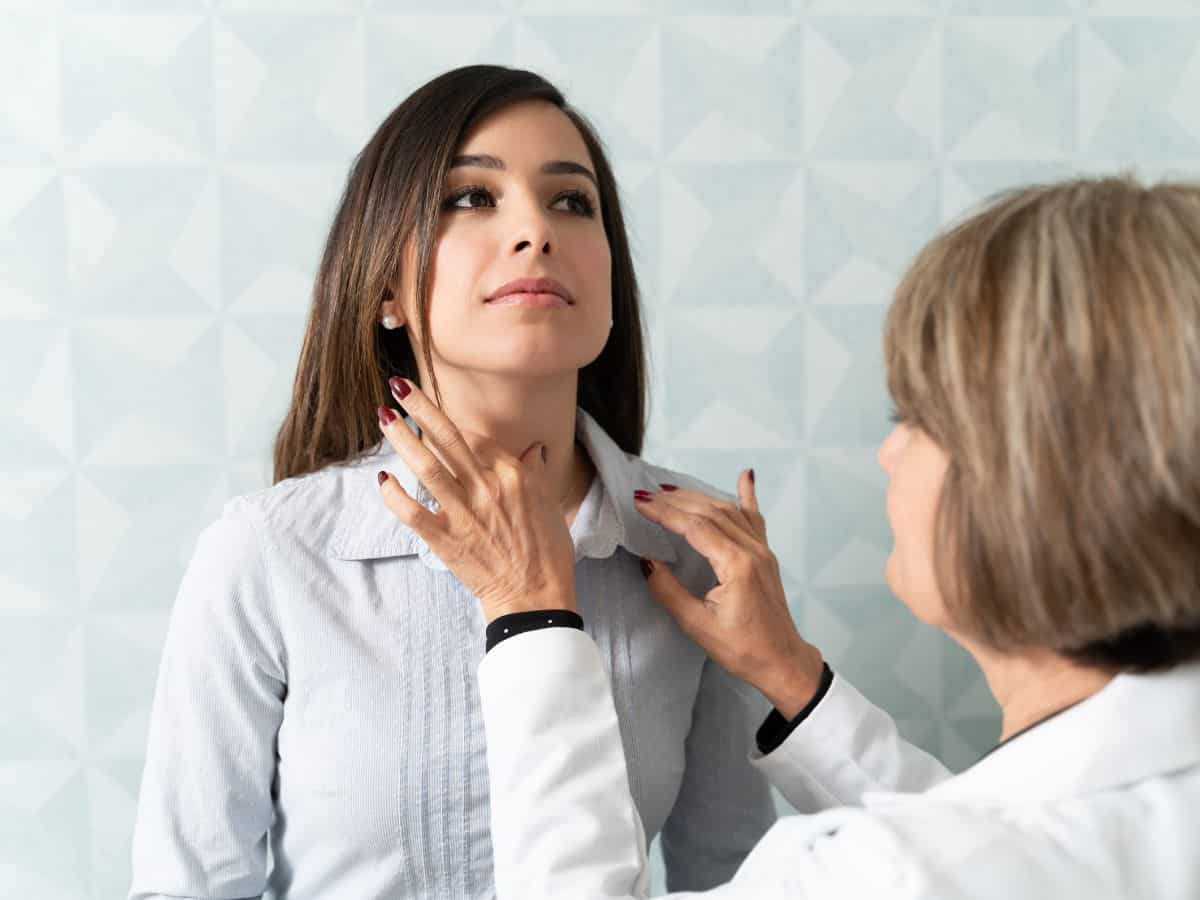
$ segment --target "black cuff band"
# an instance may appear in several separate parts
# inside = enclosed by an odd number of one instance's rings
[[[812,713],[827,693],[833,681],[834,674],[828,663],[824,663],[821,680],[816,693],[812,699],[790,722],[776,709],[772,709],[756,733],[756,743],[760,753],[766,755],[778,748],[796,728],[803,721]]]
[[[487,625],[485,651],[489,651],[502,641],[521,633],[552,627],[567,627],[583,630],[583,620],[579,614],[568,610],[558,609],[519,612],[502,615]]]

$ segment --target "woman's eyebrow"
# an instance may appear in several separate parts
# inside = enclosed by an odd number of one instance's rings
[[[451,160],[450,168],[465,167],[478,167],[499,170],[506,169],[504,161],[497,157],[486,154],[457,155]],[[540,171],[545,174],[577,174],[585,176],[599,189],[598,182],[594,174],[585,166],[576,162],[564,160],[545,162],[541,167]]]

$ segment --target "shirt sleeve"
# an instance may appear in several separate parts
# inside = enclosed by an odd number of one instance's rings
[[[821,679],[816,693],[806,706],[789,721],[776,709],[772,709],[756,733],[756,742],[759,753],[766,755],[781,745],[787,738],[815,709],[831,687],[834,675],[830,666],[826,662],[823,667]]]
[[[872,791],[922,793],[953,775],[943,764],[899,735],[894,719],[869,701],[844,677],[833,677],[825,695],[799,726],[768,754],[754,753],[754,764],[763,771],[797,811],[810,814],[838,806],[860,807],[865,793]]]
[[[728,881],[777,818],[768,780],[749,762],[753,746],[752,727],[766,702],[751,707],[748,696],[718,664],[706,659],[693,709],[692,723],[685,745],[685,769],[678,796],[660,834],[668,891],[703,891]]]
[[[500,616],[487,625],[485,632],[485,652],[491,651],[496,645],[507,639],[526,632],[551,627],[567,627],[583,630],[584,626],[583,619],[577,612],[561,609],[546,609],[544,610],[515,612]]]
[[[271,605],[267,575],[252,511],[229,506],[223,516],[201,534],[173,606],[159,669],[133,839],[131,900],[159,898],[256,898],[266,889],[268,831],[274,816],[272,789],[276,767],[276,736],[282,720],[286,678],[282,640]]]

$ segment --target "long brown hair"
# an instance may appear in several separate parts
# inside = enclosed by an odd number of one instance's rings
[[[497,66],[477,65],[454,69],[424,84],[389,114],[354,161],[322,254],[289,407],[274,444],[274,482],[309,473],[354,458],[380,441],[375,408],[392,401],[385,380],[397,374],[419,383],[419,371],[408,328],[387,331],[377,325],[379,306],[399,277],[405,246],[411,241],[420,336],[429,335],[428,277],[446,176],[455,151],[470,128],[501,108],[520,101],[539,100],[554,104],[572,120],[587,146],[599,185],[603,224],[611,252],[613,326],[600,356],[580,371],[578,401],[625,452],[641,453],[647,404],[646,365],[638,289],[613,172],[596,132],[553,85],[535,73]],[[423,358],[433,380],[432,393],[440,402],[428,339],[421,341]]]

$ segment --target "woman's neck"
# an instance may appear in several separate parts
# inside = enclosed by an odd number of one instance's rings
[[[1002,710],[1001,742],[1047,717],[1095,694],[1112,680],[1114,673],[1077,664],[1050,650],[1036,650],[1013,654],[1003,654],[968,646],[969,650],[980,665],[991,691]]]
[[[459,429],[485,435],[514,456],[521,456],[529,447],[540,442],[547,447],[547,463],[553,491],[560,501],[569,526],[588,490],[595,470],[587,453],[575,440],[578,376],[576,372],[554,377],[520,379],[483,373],[439,370],[438,377],[443,409]]]

